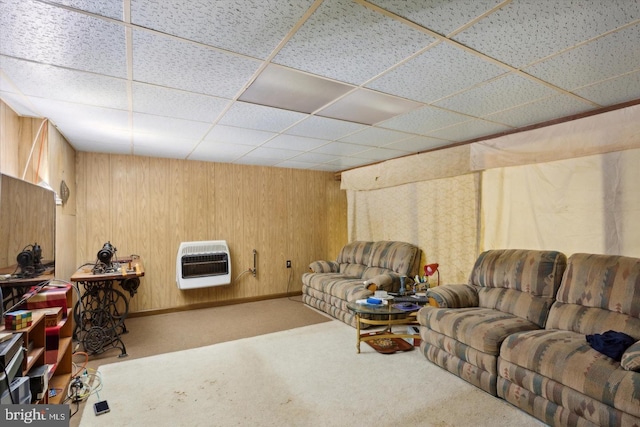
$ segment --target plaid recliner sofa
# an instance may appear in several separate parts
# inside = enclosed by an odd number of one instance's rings
[[[589,426],[640,426],[640,259],[613,255],[575,254],[570,257],[559,291],[551,310],[544,330],[517,333],[509,336],[502,345],[498,362],[498,395],[550,425]],[[610,357],[595,349],[587,341],[586,336],[604,336],[607,331],[622,332],[636,341],[617,359],[613,353]]]
[[[371,284],[375,284],[378,290],[396,291],[400,288],[400,276],[414,277],[418,273],[421,256],[421,250],[416,246],[409,243],[394,241],[355,241],[344,246],[341,250],[336,261],[314,261],[309,266],[310,272],[303,274],[302,279],[302,300],[308,305],[326,313],[350,325],[355,327],[355,314],[347,308],[347,303],[372,296],[372,291],[367,287]]]
[[[449,285],[430,290],[428,295],[443,307],[469,307],[460,309],[425,307],[417,314],[423,340],[421,348],[427,358],[471,383],[502,398],[548,424],[555,426],[640,426],[640,259],[619,256],[584,254],[574,254],[568,259],[558,252],[516,251],[488,251],[479,257],[467,285]],[[602,336],[609,331],[624,333],[636,342],[626,349],[618,360],[592,348],[586,337]],[[526,313],[528,324],[508,316],[505,311],[520,318]],[[548,291],[557,289],[549,307]]]
[[[566,266],[566,255],[555,251],[513,250],[491,250],[483,253],[477,258],[467,285],[445,285],[430,289],[426,296],[436,301],[439,307],[426,306],[419,311],[417,317],[422,338],[421,349],[427,359],[493,395],[497,396],[497,362],[502,342],[513,333],[544,328],[548,313],[560,284],[561,277]]]

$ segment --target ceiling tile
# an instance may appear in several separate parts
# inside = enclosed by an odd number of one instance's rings
[[[292,160],[300,162],[315,163],[324,163],[332,161],[338,159],[338,156],[332,155],[312,151],[310,152],[305,152],[295,156]]]
[[[233,162],[255,148],[252,146],[220,142],[204,141],[198,144],[189,157],[190,160],[210,161],[219,162]]]
[[[348,142],[363,145],[378,147],[412,137],[413,135],[408,134],[391,130],[371,127],[358,132],[343,138],[339,141],[344,142]]]
[[[138,112],[205,122],[213,122],[224,110],[229,105],[231,101],[225,99],[147,84],[133,83],[132,87],[133,111]]]
[[[324,1],[299,30],[274,58],[274,62],[341,81],[359,85],[436,40],[421,32],[380,14],[349,0]]]
[[[515,127],[522,127],[545,122],[557,118],[570,116],[596,108],[596,106],[568,95],[557,95],[507,110],[485,116],[484,119]]]
[[[434,138],[418,136],[383,146],[383,148],[386,148],[408,152],[416,153],[426,151],[447,145],[451,142]]]
[[[424,107],[378,124],[379,127],[404,131],[419,134],[426,134],[434,130],[449,126],[453,124],[469,120],[468,116],[445,110],[429,106]]]
[[[125,29],[120,25],[80,13],[72,12],[31,0],[7,0],[0,3],[0,28],[2,28],[2,43],[0,43],[0,54],[39,62],[118,77],[126,77]]]
[[[341,157],[334,160],[321,165],[323,170],[338,171],[370,164],[373,163],[370,159],[364,159],[356,157]]]
[[[207,135],[204,140],[208,141],[232,144],[240,144],[250,146],[258,146],[277,135],[276,133],[220,125],[216,125]]]
[[[55,116],[60,117],[54,124],[61,129],[81,128],[84,129],[94,129],[96,133],[102,130],[114,129],[125,130],[130,134],[129,121],[129,116],[128,111],[94,106],[89,106],[80,104],[42,98],[28,97],[31,103],[43,117],[51,117]]]
[[[411,21],[421,25],[443,35],[448,35],[489,10],[503,2],[505,0],[441,0],[437,1],[411,0],[369,0],[370,2]]]
[[[242,102],[235,102],[232,106],[224,115],[218,123],[222,125],[239,126],[252,129],[276,132],[280,132],[297,122],[308,116],[306,114]]]
[[[365,89],[357,89],[316,113],[317,115],[359,123],[371,125],[418,108],[422,105],[416,102]]]
[[[458,142],[462,142],[511,130],[512,128],[495,123],[491,123],[486,121],[473,119],[469,121],[461,123],[434,132],[430,135],[437,138]]]
[[[142,133],[155,136],[161,139],[168,137],[172,139],[192,139],[199,140],[203,138],[211,126],[211,124],[207,123],[168,117],[139,113],[133,113],[133,130],[135,134]],[[179,138],[174,137],[179,135]]]
[[[354,155],[363,151],[367,150],[369,147],[361,145],[342,142],[334,142],[324,145],[313,150],[314,152],[338,156],[349,156]]]
[[[638,42],[640,38],[640,24],[613,33],[581,46],[525,69],[525,72],[569,90],[632,71],[640,69],[640,46]]]
[[[338,139],[352,133],[365,128],[365,125],[328,118],[316,116],[310,116],[285,131],[286,134],[297,135],[332,140]]]
[[[511,1],[505,7],[490,15],[453,38],[465,45],[515,67],[519,68],[575,45],[583,41],[597,36],[631,22],[640,18],[640,2],[625,0],[610,0],[606,1],[588,0],[544,1]]]
[[[19,87],[24,95],[83,104],[120,109],[128,109],[127,84],[126,80],[96,74],[29,62],[3,56],[0,60],[3,70],[15,86]]]
[[[578,95],[602,105],[613,105],[637,99],[640,99],[640,71],[628,74],[574,90],[573,92]]]
[[[314,0],[300,0],[283,2],[258,0],[225,1],[192,0],[187,2],[178,0],[155,2],[136,0],[131,0],[131,22],[138,25],[224,49],[263,59],[267,58],[312,4]]]
[[[300,151],[290,150],[261,146],[256,148],[245,155],[242,159],[265,159],[269,160],[272,165],[272,160],[279,161],[286,160],[294,157],[300,154]]]
[[[311,138],[291,135],[281,134],[262,145],[263,147],[303,151],[311,150],[328,143],[329,141],[321,139]]]
[[[439,44],[392,70],[368,84],[367,87],[388,93],[423,102],[432,102],[504,73],[506,69],[484,60],[479,57],[447,43],[439,43]]]
[[[150,33],[143,30],[135,30],[133,36],[133,77],[135,81],[150,83],[231,99],[236,96],[256,71],[260,65],[258,61],[230,54],[217,50],[188,42]]]
[[[166,138],[158,138],[157,136],[143,135],[134,135],[134,143],[133,154],[143,156],[170,158],[186,159],[196,145],[197,141],[187,139],[183,140],[174,139],[170,137]]]
[[[306,113],[312,113],[343,95],[354,89],[353,86],[284,67],[272,65],[267,66],[238,99],[241,101]]]
[[[376,161],[385,160],[390,158],[394,158],[402,156],[409,153],[405,151],[393,150],[386,148],[374,148],[357,153],[357,157]]]
[[[480,116],[503,110],[539,99],[551,96],[559,92],[516,74],[509,74],[504,77],[498,78],[490,82],[435,103],[437,106],[473,116]]]
[[[124,3],[123,0],[104,0],[100,1],[90,0],[48,0],[52,3],[59,4],[107,17],[119,20],[123,20],[124,16],[123,7]]]

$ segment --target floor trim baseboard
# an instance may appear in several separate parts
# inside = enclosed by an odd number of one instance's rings
[[[190,304],[182,306],[159,309],[153,309],[134,312],[130,312],[127,317],[131,318],[156,315],[161,314],[166,314],[185,311],[201,309],[231,305],[275,299],[302,295],[301,291],[296,292],[290,292],[252,297],[240,298],[222,301],[214,301]]]

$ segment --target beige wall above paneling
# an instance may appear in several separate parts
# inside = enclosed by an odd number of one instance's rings
[[[105,242],[109,241],[118,249],[117,256],[136,254],[142,257],[146,272],[137,295],[130,301],[130,312],[167,309],[238,299],[266,297],[300,290],[300,277],[310,262],[317,259],[334,258],[347,239],[346,216],[346,197],[332,173],[313,171],[118,155],[78,153],[76,166],[77,180],[77,263],[94,262],[97,253]],[[179,291],[175,282],[176,254],[181,241],[226,240],[230,249],[232,265],[232,285]],[[240,274],[254,266],[253,249],[257,251],[257,274]],[[293,268],[286,269],[286,260],[291,260]]]

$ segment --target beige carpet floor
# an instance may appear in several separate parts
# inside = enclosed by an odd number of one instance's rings
[[[95,395],[90,397],[84,409],[80,423],[81,427],[104,426],[362,426],[368,425],[387,426],[542,426],[540,422],[503,401],[493,397],[427,361],[418,349],[390,355],[379,354],[366,344],[362,344],[362,353],[357,354],[355,347],[355,330],[339,321],[329,321],[293,329],[196,348],[102,365],[99,370],[104,386],[98,397],[109,402],[112,412],[99,416],[93,415],[92,404],[99,398]]]
[[[330,321],[329,317],[302,304],[300,296],[288,297],[234,304],[201,309],[146,316],[133,317],[126,320],[128,332],[121,337],[125,344],[128,356],[123,358],[117,356],[122,352],[114,347],[101,354],[90,357],[86,366],[90,370],[97,369],[100,365],[118,363],[155,355],[194,348],[229,341]],[[70,427],[77,427],[86,402],[70,403],[70,410],[77,413],[70,419]],[[85,359],[82,355],[75,355],[72,360],[79,366],[83,366]]]

